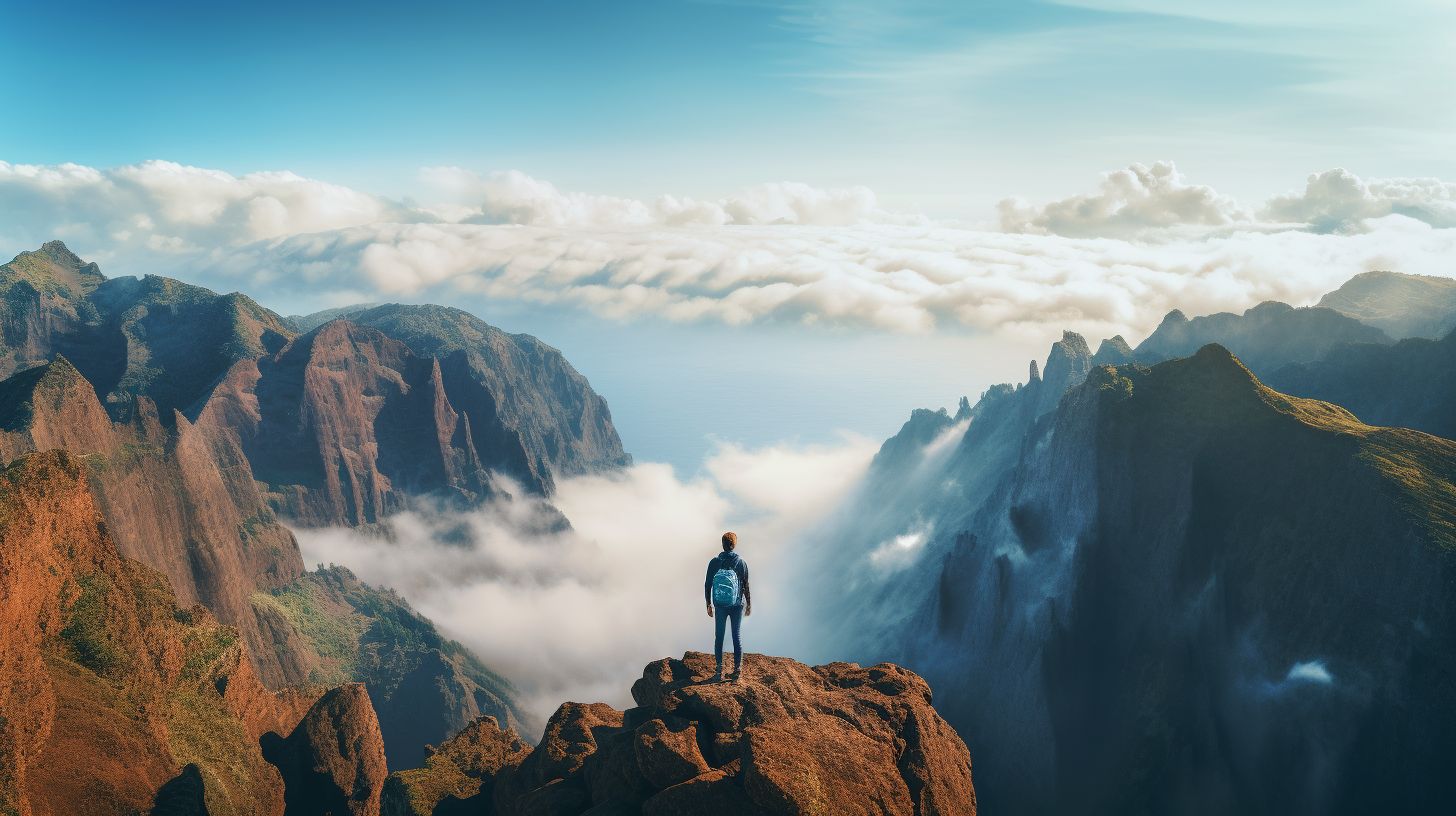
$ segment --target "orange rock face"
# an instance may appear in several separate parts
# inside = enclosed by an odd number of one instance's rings
[[[213,390],[198,414],[197,425],[213,437],[234,439],[246,454],[256,476],[269,485],[274,503],[285,515],[305,525],[374,523],[403,508],[408,496],[437,493],[475,499],[488,493],[487,477],[469,437],[469,428],[445,394],[436,360],[415,356],[406,346],[377,331],[336,320],[292,341],[274,356],[238,362]]]
[[[256,487],[241,451],[223,439],[211,439],[179,416],[172,431],[163,430],[148,399],[138,398],[132,420],[114,424],[101,405],[91,384],[62,356],[53,362],[27,370],[0,383],[0,457],[7,461],[26,453],[62,448],[78,456],[121,554],[155,567],[166,575],[182,604],[203,603],[224,622],[241,630],[265,680],[275,686],[290,678],[272,641],[261,632],[249,599],[254,591],[287,583],[302,573],[302,561],[292,534],[278,522]]]
[[[219,624],[202,605],[180,608],[165,576],[120,554],[110,536],[81,459],[61,450],[27,455],[0,472],[0,770],[0,812],[27,815],[149,812],[155,804],[176,807],[204,802],[207,812],[277,816],[285,811],[285,779],[263,756],[262,744],[282,732],[302,743],[326,745],[314,782],[365,791],[363,813],[376,806],[383,775],[382,739],[366,695],[346,688],[317,703],[318,691],[269,692],[259,681],[236,629]]]
[[[512,759],[475,784],[482,800],[487,792],[496,813],[568,816],[582,813],[718,814],[975,814],[976,806],[969,752],[959,736],[932,710],[930,690],[920,676],[886,663],[866,668],[841,662],[813,668],[785,658],[749,655],[741,682],[707,683],[714,666],[710,654],[688,653],[683,660],[665,659],[649,664],[632,689],[638,706],[621,713],[603,704],[565,703],[550,720],[540,743],[524,760]],[[471,810],[451,811],[443,799],[419,795],[454,777],[432,763],[428,768],[396,775],[386,813],[444,816],[458,812],[492,812],[482,801]],[[467,744],[500,739],[498,728],[476,734],[462,734],[443,745],[440,752],[461,752]]]

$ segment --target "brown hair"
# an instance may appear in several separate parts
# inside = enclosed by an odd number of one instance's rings
[[[735,533],[730,531],[722,534],[722,546],[725,551],[735,549],[737,537]]]

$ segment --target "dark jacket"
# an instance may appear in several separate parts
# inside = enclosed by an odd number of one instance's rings
[[[708,564],[704,585],[705,601],[708,605],[712,605],[711,589],[714,575],[721,569],[727,568],[735,571],[738,575],[742,596],[745,603],[751,603],[748,569],[745,562],[736,552],[724,551],[712,559]]]

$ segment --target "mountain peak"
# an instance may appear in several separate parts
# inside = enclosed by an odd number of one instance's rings
[[[518,752],[510,734],[491,727],[467,731],[443,745],[436,756],[487,756],[470,787],[479,792],[458,805],[466,812],[536,812],[549,800],[552,812],[575,813],[587,811],[656,814],[693,813],[854,813],[873,802],[878,813],[976,813],[970,754],[962,740],[931,706],[930,687],[917,675],[892,663],[866,667],[843,662],[811,667],[786,658],[749,654],[740,682],[711,682],[713,656],[691,651],[681,659],[662,659],[649,664],[631,688],[637,706],[620,712],[604,704],[564,703],[549,720],[541,743],[531,752]],[[452,783],[457,764],[395,774],[386,788],[385,812],[418,812],[401,806]],[[477,740],[478,747],[457,744]]]
[[[22,280],[41,292],[63,295],[68,298],[77,298],[89,293],[106,280],[95,263],[88,263],[75,254],[60,240],[44,243],[38,250],[22,252],[9,262],[0,267],[0,289],[6,288],[17,280]]]
[[[1166,314],[1160,325],[1165,325],[1187,323],[1189,320],[1185,314],[1179,309],[1173,309]]]
[[[74,253],[60,240],[53,240],[45,243],[41,246],[38,252],[57,264],[74,269],[79,269],[87,263]]]
[[[1260,303],[1246,310],[1243,314],[1247,317],[1267,318],[1288,313],[1294,311],[1294,307],[1289,304],[1279,301],[1269,300]]]
[[[1121,365],[1133,361],[1133,350],[1120,334],[1103,340],[1092,360],[1092,366],[1111,365]]]

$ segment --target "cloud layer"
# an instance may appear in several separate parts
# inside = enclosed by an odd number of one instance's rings
[[[1173,162],[1161,161],[1149,166],[1138,164],[1104,174],[1099,191],[1033,206],[1020,199],[1005,199],[1000,204],[1001,226],[1007,232],[1025,232],[1087,237],[1124,237],[1172,227],[1218,227],[1251,220],[1251,215],[1232,199],[1207,186],[1187,184]]]
[[[549,309],[572,308],[622,320],[645,318],[738,325],[766,321],[918,332],[944,328],[1043,336],[1068,327],[1093,335],[1144,334],[1172,307],[1195,313],[1243,308],[1268,298],[1306,304],[1356,274],[1375,268],[1449,275],[1456,224],[1456,185],[1433,179],[1366,180],[1340,169],[1312,175],[1303,191],[1277,196],[1259,207],[1246,207],[1206,186],[1188,183],[1170,161],[1106,173],[1097,191],[1041,204],[1003,201],[1000,230],[977,229],[881,209],[867,188],[825,190],[789,183],[759,185],[718,201],[665,196],[651,201],[570,191],[516,172],[480,175],[453,167],[423,171],[435,200],[427,206],[392,200],[287,173],[232,174],[157,161],[102,171],[76,165],[0,165],[0,239],[18,251],[59,236],[113,273],[159,272],[250,293],[279,308],[298,311],[354,300],[441,300],[466,306],[487,300]]]
[[[864,438],[846,437],[834,446],[746,448],[724,444],[705,462],[705,477],[683,481],[666,465],[645,462],[616,475],[564,479],[552,501],[572,523],[571,530],[551,531],[552,510],[537,498],[504,499],[472,512],[407,512],[389,519],[392,540],[344,529],[296,531],[308,563],[345,563],[365,581],[395,588],[420,611],[519,685],[529,714],[541,722],[564,700],[628,705],[628,682],[652,659],[712,648],[711,624],[705,615],[700,577],[725,528],[739,532],[743,556],[750,562],[755,609],[743,632],[748,649],[795,653],[789,611],[794,594],[779,566],[804,529],[835,507],[866,468],[876,446]]]
[[[505,224],[565,228],[599,228],[748,225],[763,224],[841,226],[868,223],[912,223],[926,219],[910,215],[891,213],[878,207],[874,192],[862,186],[839,189],[820,189],[802,183],[784,182],[755,185],[727,198],[714,201],[664,195],[652,201],[577,192],[563,192],[550,183],[514,170],[483,175],[457,167],[435,167],[422,170],[423,179],[452,202],[436,211],[444,220],[486,224]]]

